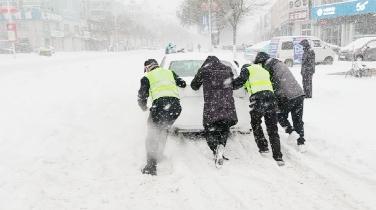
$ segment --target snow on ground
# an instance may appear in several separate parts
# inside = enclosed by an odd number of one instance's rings
[[[187,209],[191,210],[222,209],[284,209],[288,210],[315,209],[374,209],[376,189],[376,144],[373,132],[376,116],[376,101],[374,91],[376,87],[376,78],[357,78],[327,75],[333,72],[349,70],[351,63],[339,62],[332,66],[318,66],[314,81],[314,98],[306,101],[305,112],[306,129],[309,151],[304,154],[297,153],[294,139],[281,132],[283,151],[287,165],[280,169],[270,157],[266,158],[259,155],[252,135],[233,136],[228,145],[227,154],[231,160],[227,162],[222,170],[217,170],[214,166],[210,152],[204,141],[195,141],[171,137],[168,142],[165,161],[160,165],[160,177],[141,176],[140,170],[145,160],[144,143],[147,113],[141,112],[136,103],[136,96],[143,70],[143,60],[153,57],[161,58],[161,52],[147,51],[116,53],[63,53],[47,58],[34,55],[0,56],[0,209],[14,210],[27,209],[96,209],[100,210],[107,209]],[[299,79],[299,67],[294,67],[293,71]]]

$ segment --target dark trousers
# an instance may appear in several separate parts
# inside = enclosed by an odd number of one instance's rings
[[[308,98],[312,98],[312,86],[313,74],[304,74],[302,75],[303,79],[303,88],[307,99]]]
[[[280,143],[280,136],[279,138],[277,123],[278,125],[278,119],[276,111],[276,101],[273,93],[269,91],[264,91],[251,96],[251,103],[250,107],[251,109],[250,113],[251,117],[251,124],[256,143],[260,151],[264,150],[268,147],[268,143],[265,137],[262,126],[262,118],[264,118],[273,154],[273,158],[276,159],[282,158],[281,148]]]
[[[215,154],[218,145],[221,145],[226,146],[227,142],[230,132],[230,127],[231,127],[230,123],[224,122],[216,122],[208,124],[207,124],[203,127],[205,127],[205,136],[207,143],[209,147],[213,152]]]
[[[278,100],[278,104],[280,111],[278,114],[278,118],[280,125],[286,129],[287,130],[291,131],[295,130],[300,136],[298,140],[298,144],[304,144],[305,140],[304,139],[304,124],[303,120],[304,102],[304,96],[302,96],[294,99],[288,100]],[[292,117],[293,127],[291,124],[288,119],[290,112]]]
[[[149,117],[148,122],[148,129],[146,141],[145,143],[147,155],[147,160],[153,160],[158,161],[162,157],[166,143],[168,135],[168,131],[173,124],[179,116],[182,110],[180,105],[180,101],[176,98],[164,98],[166,99],[161,98],[156,101],[151,108]]]

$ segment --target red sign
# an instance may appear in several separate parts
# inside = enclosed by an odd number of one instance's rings
[[[0,13],[15,13],[17,12],[17,8],[13,6],[8,6],[10,7],[4,6],[0,6]]]
[[[16,31],[16,23],[8,23],[7,26],[7,30],[10,31]]]
[[[11,41],[16,41],[17,39],[16,24],[17,23],[8,23],[7,26],[8,36],[8,40]]]

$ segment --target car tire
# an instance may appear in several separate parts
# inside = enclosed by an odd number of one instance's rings
[[[291,59],[287,59],[287,61],[286,59],[284,63],[289,67],[293,67],[293,61]]]
[[[324,64],[327,65],[332,65],[334,61],[333,57],[329,56],[330,57],[326,57],[324,60]]]
[[[364,61],[364,59],[362,55],[357,55],[355,60],[358,61]]]

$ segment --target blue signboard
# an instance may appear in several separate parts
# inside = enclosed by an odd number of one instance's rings
[[[293,38],[294,54],[294,63],[297,64],[301,64],[302,59],[304,52],[303,46],[301,45],[300,44],[301,41],[307,38],[301,37],[295,37]]]
[[[328,4],[315,7],[312,8],[311,15],[312,19],[315,20],[328,19],[346,16],[350,16],[371,13],[376,13],[376,0],[353,0],[349,1],[340,3]]]

